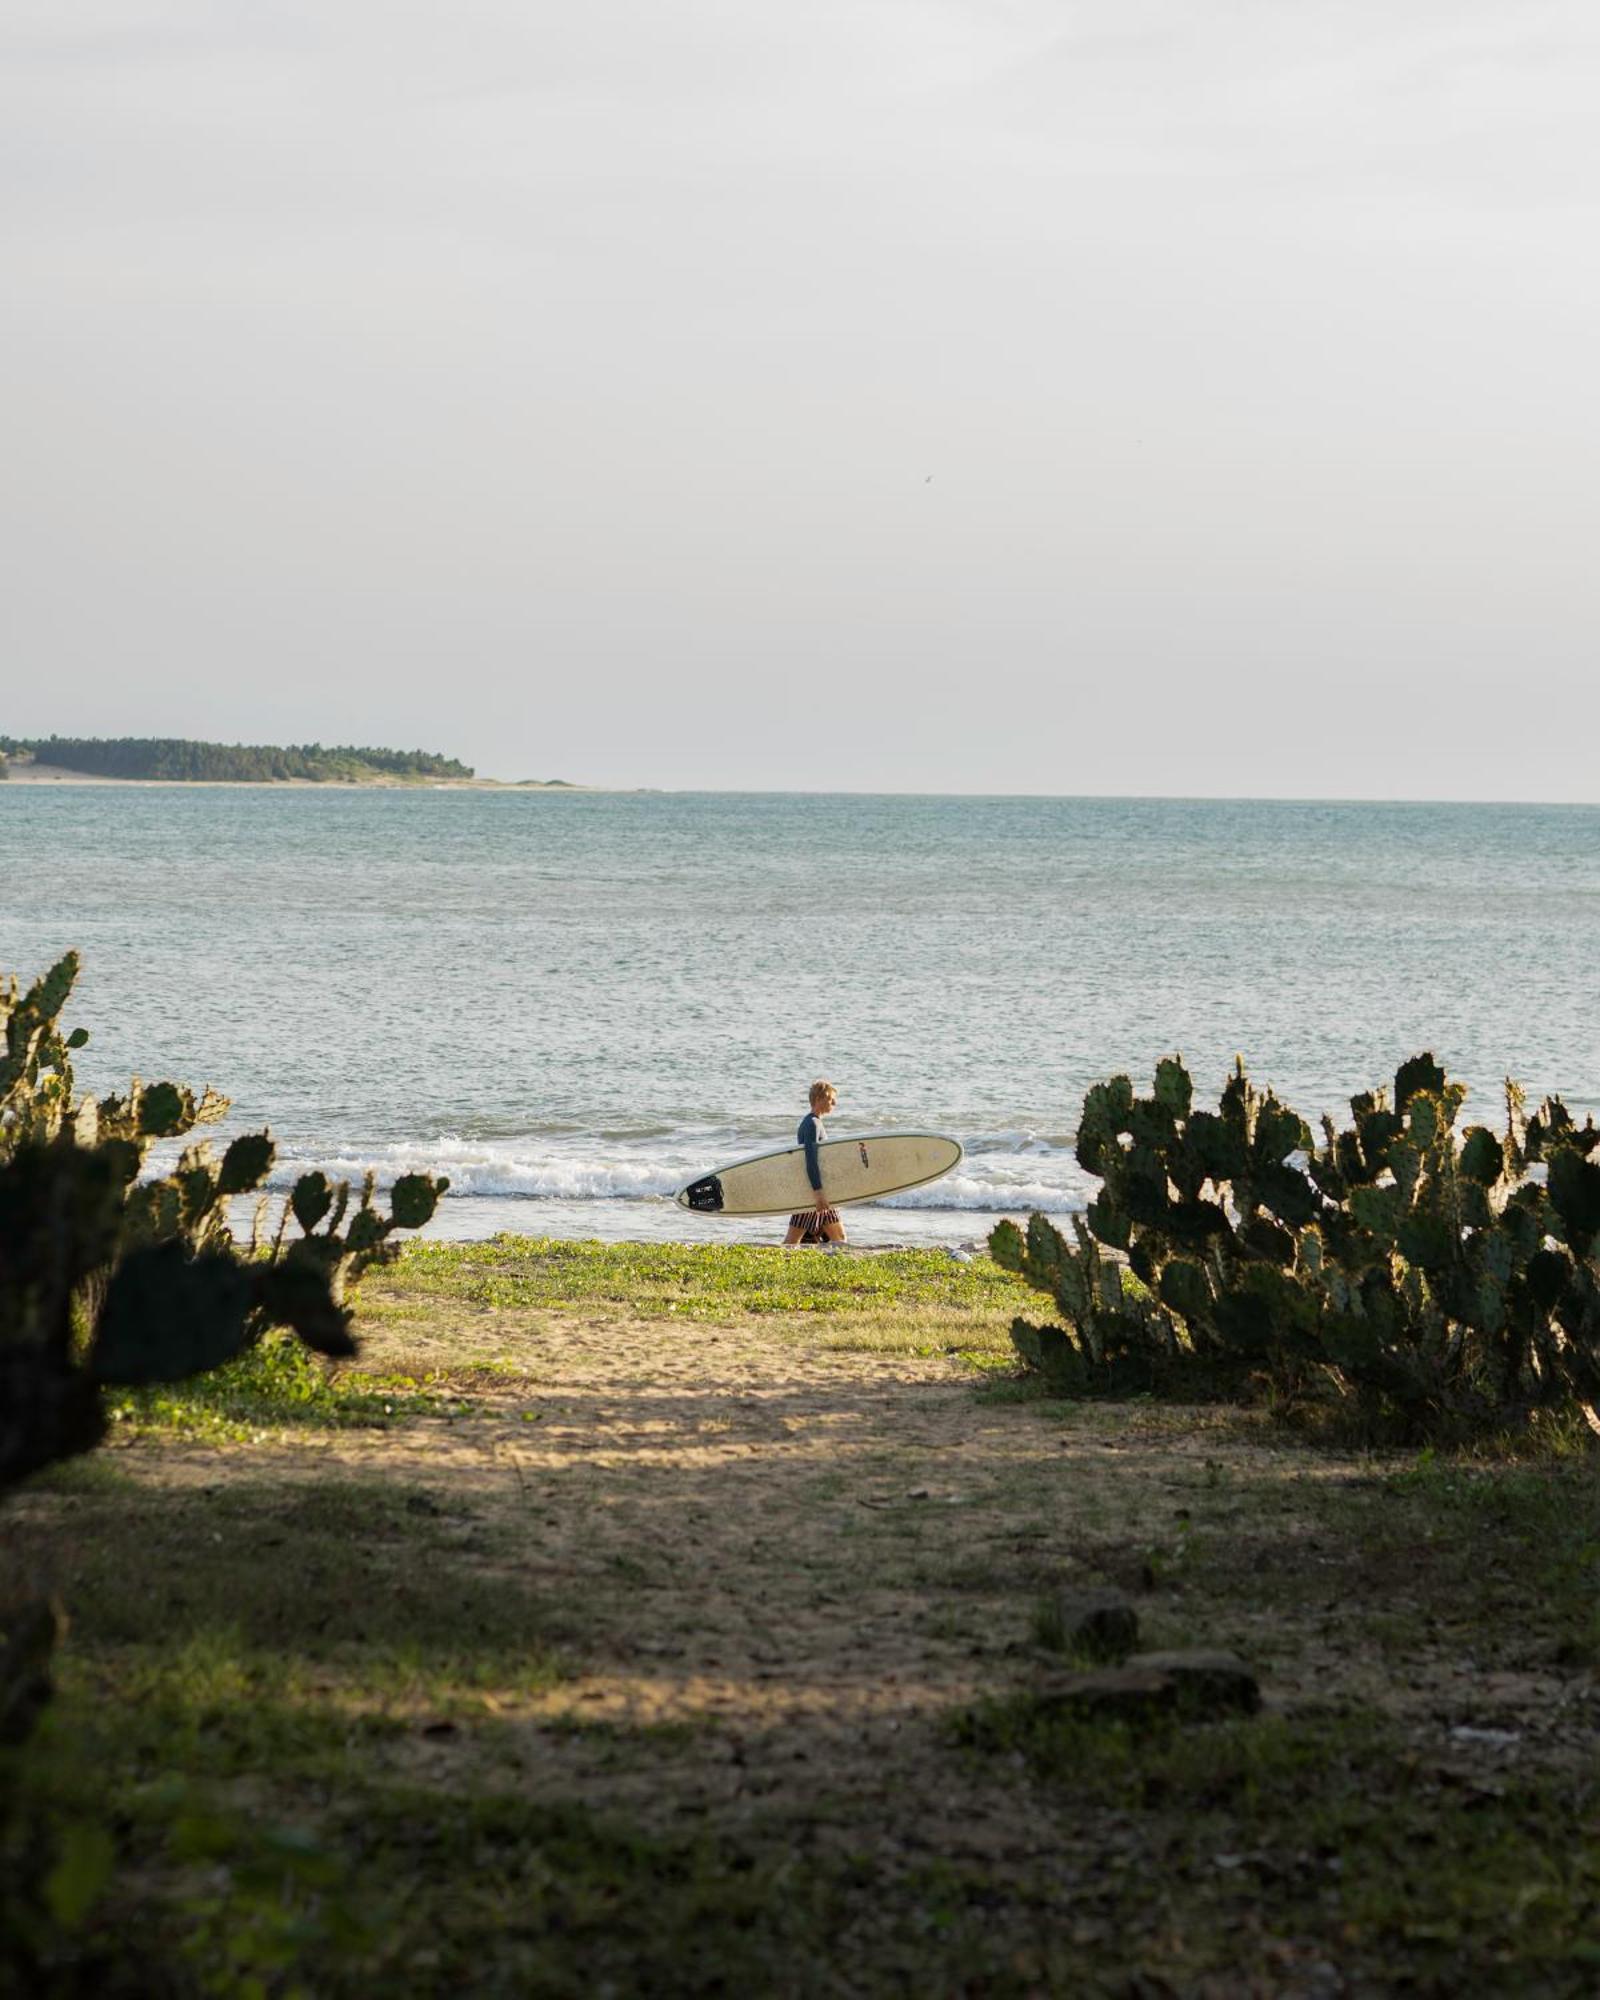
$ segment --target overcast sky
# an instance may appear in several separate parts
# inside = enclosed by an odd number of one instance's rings
[[[493,774],[665,786],[1600,799],[1600,9],[1514,0],[561,0],[8,0],[0,124],[5,229],[2,730],[423,743]]]

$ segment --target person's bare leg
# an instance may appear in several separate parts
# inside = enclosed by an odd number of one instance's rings
[[[802,1240],[803,1234],[802,1228],[791,1224],[786,1233],[782,1247],[797,1247]]]
[[[827,1242],[842,1244],[847,1241],[845,1230],[842,1221],[836,1217],[831,1221],[825,1224],[823,1233]]]

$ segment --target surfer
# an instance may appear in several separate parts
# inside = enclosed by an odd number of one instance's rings
[[[812,1208],[796,1210],[791,1216],[784,1243],[788,1247],[808,1242],[845,1243],[845,1232],[837,1210],[828,1204],[823,1185],[819,1148],[826,1138],[822,1117],[836,1109],[837,1094],[833,1083],[819,1079],[811,1085],[809,1095],[810,1108],[797,1129],[797,1142],[804,1150],[807,1179],[815,1194]]]

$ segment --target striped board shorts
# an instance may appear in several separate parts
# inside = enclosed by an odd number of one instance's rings
[[[837,1209],[830,1206],[820,1212],[812,1208],[794,1212],[790,1218],[790,1228],[804,1231],[809,1228],[823,1227],[840,1222]]]

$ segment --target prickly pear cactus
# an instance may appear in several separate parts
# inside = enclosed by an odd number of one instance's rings
[[[1466,1092],[1426,1053],[1401,1064],[1392,1086],[1355,1096],[1347,1129],[1324,1119],[1320,1141],[1292,1109],[1254,1088],[1238,1062],[1213,1111],[1194,1108],[1192,1081],[1179,1058],[1163,1058],[1146,1099],[1121,1075],[1089,1090],[1079,1127],[1078,1160],[1103,1183],[1068,1240],[1040,1215],[1023,1231],[1003,1223],[990,1239],[995,1258],[1053,1297],[1065,1324],[1050,1330],[1019,1321],[1013,1335],[1024,1361],[1068,1389],[1117,1393],[1136,1383],[1197,1393],[1247,1394],[1259,1383],[1301,1394],[1323,1384],[1374,1407],[1414,1434],[1508,1421],[1563,1402],[1600,1405],[1600,1132],[1589,1119],[1580,1129],[1558,1098],[1528,1116],[1521,1093],[1508,1083],[1504,1133],[1479,1124],[1456,1130]]]
[[[990,1236],[994,1260],[1055,1298],[1066,1323],[1060,1327],[1039,1327],[1019,1318],[1012,1326],[1013,1341],[1026,1364],[1044,1374],[1060,1393],[1142,1393],[1165,1387],[1184,1351],[1173,1319],[1118,1259],[1103,1255],[1093,1233],[1079,1217],[1072,1218],[1074,1240],[1069,1243],[1043,1215],[1034,1214],[1025,1233],[1003,1221]]]
[[[205,1138],[186,1145],[166,1174],[143,1176],[150,1146],[217,1122],[229,1108],[225,1097],[172,1083],[141,1084],[97,1102],[76,1095],[70,1056],[88,1036],[59,1026],[79,969],[71,952],[24,992],[13,978],[0,983],[0,1487],[57,1458],[93,1446],[101,1433],[100,1386],[170,1380],[216,1367],[274,1325],[290,1329],[308,1345],[332,1357],[355,1352],[345,1294],[369,1266],[397,1255],[396,1231],[425,1224],[448,1183],[412,1174],[397,1183],[386,1215],[377,1208],[370,1176],[352,1213],[349,1187],[312,1174],[298,1181],[270,1241],[259,1230],[245,1256],[235,1246],[228,1203],[260,1189],[274,1166],[275,1148],[268,1132],[236,1136],[218,1158]]]

